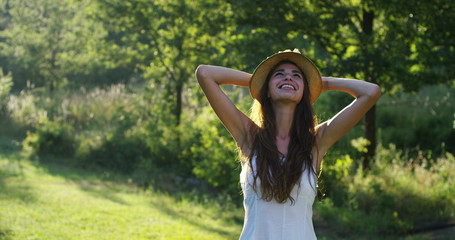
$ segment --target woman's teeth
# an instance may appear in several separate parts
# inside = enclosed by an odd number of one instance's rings
[[[288,89],[295,90],[295,89],[292,85],[286,84],[283,85],[279,88],[282,89]]]

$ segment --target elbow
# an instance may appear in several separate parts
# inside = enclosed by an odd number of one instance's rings
[[[371,100],[372,99],[374,102],[378,101],[381,96],[381,90],[379,86],[375,84],[374,83],[370,90],[368,94]]]
[[[207,67],[209,66],[205,65],[199,65],[196,70],[195,73],[196,77],[198,81],[199,82],[200,82],[207,78]]]

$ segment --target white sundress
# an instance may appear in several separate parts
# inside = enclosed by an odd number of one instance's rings
[[[316,238],[312,220],[312,207],[316,194],[316,175],[312,172],[308,178],[308,170],[303,171],[300,183],[300,188],[297,186],[292,190],[291,195],[295,201],[293,206],[289,200],[281,204],[274,200],[270,201],[266,201],[261,198],[260,187],[260,178],[256,179],[257,189],[257,194],[253,189],[252,185],[254,180],[251,170],[248,163],[243,163],[240,177],[240,181],[244,197],[244,204],[245,214],[243,230],[240,236],[240,240],[312,240]],[[256,169],[256,157],[251,158],[253,169]]]

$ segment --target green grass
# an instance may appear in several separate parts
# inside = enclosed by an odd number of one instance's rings
[[[21,155],[19,143],[6,138],[0,138],[0,170],[0,240],[19,239],[189,239],[237,239],[241,231],[243,219],[243,208],[229,202],[202,196],[201,193],[165,193],[150,189],[145,191],[138,187],[127,177],[97,170],[86,170],[62,165],[65,159],[36,161]],[[430,167],[418,164],[402,165],[395,162],[383,166],[378,162],[371,175],[364,176],[356,175],[343,177],[343,182],[349,186],[347,196],[351,206],[335,206],[330,198],[314,205],[315,212],[314,223],[318,239],[324,240],[337,239],[391,239],[410,240],[453,239],[455,228],[441,233],[426,233],[411,235],[397,233],[379,234],[384,230],[397,223],[410,223],[407,219],[425,216],[424,212],[419,211],[419,207],[426,210],[434,216],[428,219],[436,220],[443,216],[453,219],[453,169],[455,161],[452,155],[448,154],[445,158],[440,158]],[[387,162],[403,157],[391,152],[387,155],[384,149],[380,151],[383,161]],[[371,209],[369,214],[365,214],[364,208]],[[423,187],[427,191],[419,191]],[[436,210],[443,211],[442,215]]]
[[[20,155],[13,153],[8,155],[0,154],[0,239],[182,239],[237,239],[242,227],[238,219],[242,217],[243,212],[238,208],[233,209],[229,208],[225,209],[221,206],[209,200],[205,203],[198,203],[183,197],[178,200],[168,194],[141,190],[126,180],[120,180],[101,174],[97,174],[53,164],[35,164],[35,162],[23,159]]]

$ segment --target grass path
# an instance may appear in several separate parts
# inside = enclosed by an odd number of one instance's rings
[[[242,227],[240,222],[233,220],[244,214],[238,209],[223,209],[214,203],[197,204],[185,199],[177,200],[169,195],[150,191],[145,192],[138,189],[133,185],[104,180],[99,176],[75,169],[53,165],[38,165],[23,159],[17,154],[0,155],[0,239],[110,239],[237,239]]]

